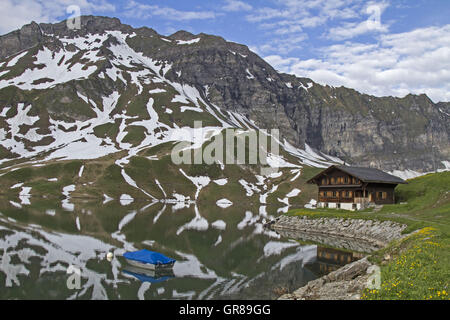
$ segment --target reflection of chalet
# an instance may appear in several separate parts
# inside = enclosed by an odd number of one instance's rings
[[[320,276],[324,275],[336,270],[345,265],[360,259],[365,255],[354,252],[350,252],[337,249],[322,247],[318,246],[317,251],[316,260],[308,266],[312,271]]]
[[[309,180],[308,183],[317,184],[319,188],[317,207],[339,208],[349,210],[362,209],[370,203],[379,204],[391,204],[395,202],[394,194],[394,190],[397,185],[407,183],[403,180],[377,169],[371,168],[354,167],[338,165],[334,165],[326,169]]]

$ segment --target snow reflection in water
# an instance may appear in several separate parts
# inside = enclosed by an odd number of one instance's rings
[[[0,298],[100,299],[200,299],[223,298],[252,299],[256,298],[267,299],[275,298],[274,289],[280,287],[295,289],[318,276],[304,266],[315,262],[317,247],[313,245],[303,246],[294,241],[281,238],[277,233],[264,229],[262,221],[270,216],[254,214],[251,210],[213,208],[201,211],[196,205],[171,211],[171,204],[152,202],[138,207],[137,202],[123,208],[118,201],[95,204],[77,204],[73,212],[66,211],[65,205],[53,204],[47,208],[41,204],[31,204],[18,209],[5,200],[0,208],[0,289]],[[142,248],[158,251],[177,259],[171,280],[151,282],[141,280],[123,271],[129,266],[121,256],[124,252]],[[81,289],[69,290],[66,284],[69,276],[66,272],[70,264],[81,270]],[[115,253],[111,263],[105,258],[108,252]]]

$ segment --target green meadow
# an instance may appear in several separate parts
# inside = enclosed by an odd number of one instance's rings
[[[357,212],[351,212],[343,210],[323,209],[314,210],[304,209],[289,210],[288,215],[307,216],[311,218],[334,217],[353,219],[366,219],[389,220],[408,225],[404,232],[408,234],[405,238],[390,243],[387,247],[372,254],[369,259],[381,267],[381,288],[377,290],[366,289],[362,294],[362,299],[372,300],[381,299],[449,299],[450,265],[450,172],[441,172],[422,176],[408,181],[407,185],[399,185],[396,189],[397,204],[389,205],[384,205],[382,209],[376,212],[372,209],[367,209]]]

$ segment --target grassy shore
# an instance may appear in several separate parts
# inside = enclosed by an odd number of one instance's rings
[[[307,216],[311,218],[332,217],[355,219],[371,219],[396,221],[408,225],[404,232],[409,234],[406,238],[390,243],[387,247],[372,254],[370,260],[381,267],[381,288],[377,290],[366,290],[361,294],[362,299],[450,299],[449,293],[450,273],[450,172],[444,172],[427,175],[409,180],[407,185],[401,185],[396,188],[397,205],[386,205],[380,210],[376,212],[372,209],[355,212],[330,209],[318,209],[314,210],[304,209],[290,210],[287,215]]]

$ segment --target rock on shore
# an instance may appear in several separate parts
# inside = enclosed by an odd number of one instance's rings
[[[366,257],[350,264],[349,264],[318,279],[311,281],[306,285],[297,290],[292,293],[282,295],[278,300],[355,300],[360,298],[361,291],[365,288],[370,275],[367,272],[368,268],[372,265]]]

